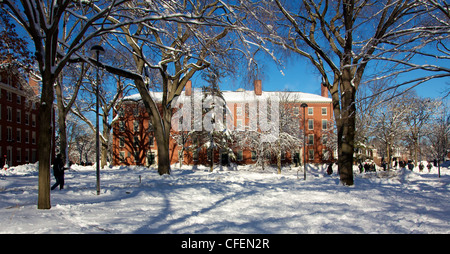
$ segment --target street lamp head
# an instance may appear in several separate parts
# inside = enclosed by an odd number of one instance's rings
[[[305,108],[309,106],[305,103],[302,103],[301,106],[303,108]]]
[[[95,52],[98,56],[100,53],[104,53],[104,51],[105,51],[103,47],[99,45],[95,45],[93,46],[92,46],[90,50],[92,51],[90,52]]]

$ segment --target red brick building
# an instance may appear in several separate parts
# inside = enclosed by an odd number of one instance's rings
[[[253,102],[258,102],[275,97],[280,98],[280,105],[287,105],[293,114],[292,121],[298,121],[298,132],[303,133],[302,129],[306,126],[306,159],[308,163],[319,163],[331,161],[334,153],[332,146],[326,144],[332,123],[332,104],[326,89],[322,89],[321,95],[298,92],[270,92],[262,91],[261,81],[257,80],[254,84],[254,90],[221,91],[226,104],[226,110],[230,116],[232,129],[240,130],[244,132],[252,127],[249,105]],[[113,130],[113,165],[149,165],[157,162],[157,151],[155,138],[150,124],[149,117],[138,94],[123,98],[118,110],[117,120]],[[170,146],[171,163],[179,163],[179,156],[183,156],[183,164],[202,164],[209,165],[211,156],[206,139],[201,140],[192,132],[179,132],[173,131]],[[214,149],[214,163],[224,163],[251,164],[256,162],[254,151],[231,144],[228,144],[234,154],[230,154],[230,149]],[[282,152],[282,164],[289,164],[299,160],[303,161],[303,143]],[[181,101],[189,97],[192,104],[200,99],[193,97],[192,85],[189,81],[185,89],[179,97]],[[157,101],[163,94],[159,92],[153,92],[153,97]],[[308,104],[306,108],[300,107],[304,103]],[[184,144],[182,150],[180,144]],[[197,144],[193,150],[193,144]],[[195,121],[191,121],[193,126]]]
[[[5,163],[10,166],[15,166],[28,163],[35,163],[38,159],[37,155],[38,143],[38,105],[36,97],[38,90],[38,81],[30,77],[28,83],[16,68],[8,66],[0,70],[0,153],[1,157],[0,161],[0,165],[3,169]]]

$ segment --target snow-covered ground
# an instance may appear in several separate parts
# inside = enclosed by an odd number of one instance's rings
[[[323,167],[315,167],[307,170],[307,180],[303,181],[303,172],[284,168],[280,176],[275,169],[261,170],[253,166],[226,168],[216,168],[211,174],[206,167],[193,168],[186,166],[180,168],[174,165],[170,176],[159,176],[155,170],[142,167],[112,167],[101,170],[101,195],[96,195],[96,177],[94,168],[74,165],[66,174],[66,185],[64,190],[55,190],[51,192],[52,209],[48,210],[37,210],[38,175],[36,165],[24,165],[0,172],[0,233],[258,233],[450,233],[450,170],[446,168],[441,169],[441,179],[437,175],[437,169],[433,168],[430,173],[425,167],[424,172],[401,170],[386,172],[355,174],[355,186],[349,187],[339,185],[338,175],[327,176]]]

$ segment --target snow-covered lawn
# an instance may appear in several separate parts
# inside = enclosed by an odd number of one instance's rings
[[[174,165],[170,176],[159,176],[155,170],[142,167],[114,167],[101,170],[101,195],[96,195],[95,168],[74,165],[66,174],[66,185],[64,190],[55,190],[51,192],[52,209],[48,210],[37,210],[38,175],[36,165],[25,165],[0,172],[0,233],[258,233],[450,233],[450,169],[442,168],[441,178],[437,178],[437,169],[433,168],[430,174],[426,168],[423,172],[401,170],[386,172],[355,174],[355,187],[340,186],[337,174],[327,176],[323,167],[310,168],[307,172],[307,180],[303,181],[303,172],[296,169],[284,169],[281,175],[276,174],[276,169],[261,170],[253,166],[226,168],[217,168],[211,173],[204,167],[194,168],[186,166],[180,168]]]

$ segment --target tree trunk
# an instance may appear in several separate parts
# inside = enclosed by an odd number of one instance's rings
[[[66,117],[65,113],[58,107],[58,124],[59,128],[58,132],[59,138],[59,147],[60,151],[59,152],[62,156],[62,157],[64,164],[66,164],[68,160],[67,151],[67,144],[66,125],[66,120],[65,122]]]
[[[53,123],[52,114],[52,108],[54,96],[53,93],[53,87],[54,79],[48,77],[43,76],[43,83],[41,97],[41,102],[39,108],[39,133],[38,142],[39,146],[38,153],[39,166],[38,189],[38,209],[51,209],[50,194],[50,173],[52,150],[52,138],[53,130],[52,121]]]
[[[354,184],[353,179],[353,164],[354,142],[356,126],[356,107],[355,103],[356,90],[351,81],[352,79],[351,70],[348,68],[344,68],[341,83],[342,90],[341,97],[341,118],[340,123],[338,126],[338,143],[340,154],[339,153],[338,163],[340,175],[340,180],[343,185],[350,186]]]
[[[58,123],[59,131],[58,129],[59,141],[59,147],[60,151],[59,152],[62,156],[65,165],[68,161],[67,144],[66,122],[67,113],[65,110],[63,101],[62,88],[62,82],[58,82],[55,86],[55,90],[57,102],[58,114]]]
[[[391,162],[391,158],[392,156],[390,150],[391,150],[389,141],[387,142],[386,143],[386,155],[388,163],[389,167],[388,165],[388,170],[389,170]]]
[[[163,102],[161,106],[161,112],[158,107],[151,97],[144,82],[140,79],[135,79],[135,84],[141,96],[143,102],[146,109],[149,113],[151,122],[154,129],[155,137],[157,143],[158,157],[158,173],[161,175],[166,174],[170,174],[170,158],[169,149],[170,133],[171,125],[172,109],[170,106],[164,105],[166,101],[163,98]]]
[[[170,155],[169,151],[170,139],[171,119],[172,115],[172,108],[163,105],[161,114],[161,118],[160,125],[155,128],[155,133],[157,137],[158,155],[158,173],[161,175],[170,174]]]
[[[165,133],[155,128],[156,139],[157,143],[158,155],[158,171],[159,175],[170,174],[170,163],[169,144],[169,140],[170,136],[169,133]]]

